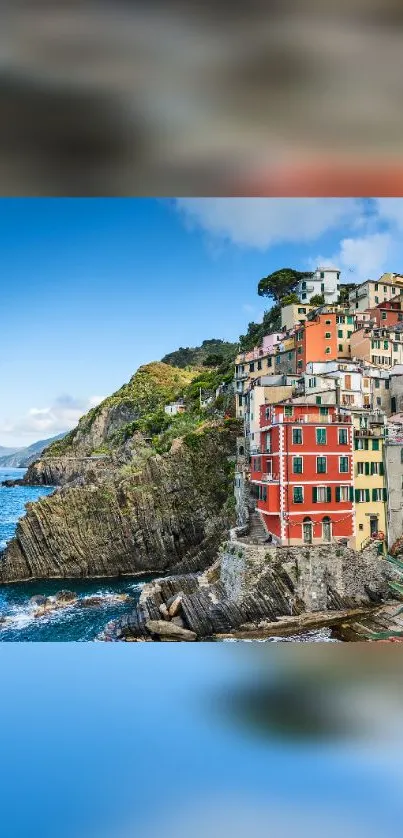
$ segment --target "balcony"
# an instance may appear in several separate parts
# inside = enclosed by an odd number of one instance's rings
[[[279,482],[279,474],[265,473],[261,475],[261,478],[262,482],[268,483],[272,483]]]
[[[244,380],[248,378],[249,374],[248,372],[245,372],[241,373],[235,373],[235,379],[240,381]]]
[[[307,414],[303,416],[292,416],[276,415],[272,417],[271,423],[269,418],[266,420],[268,424],[273,424],[273,425],[285,423],[296,424],[332,424],[336,423],[351,424],[351,415],[343,414],[332,414],[328,415],[312,414]]]
[[[366,438],[370,437],[375,438],[382,438],[383,434],[381,430],[377,429],[366,428],[364,429],[356,429],[354,432],[354,436],[357,438]]]

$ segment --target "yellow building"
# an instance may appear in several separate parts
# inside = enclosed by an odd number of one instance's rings
[[[349,313],[341,313],[336,314],[337,334],[337,340],[338,358],[351,359],[351,337],[355,329],[355,316]]]
[[[353,467],[354,471],[355,527],[355,544],[351,545],[358,551],[369,543],[376,533],[383,533],[386,544],[387,510],[387,496],[384,463],[384,444],[385,418],[383,413],[370,413],[366,411],[353,411],[354,445]]]
[[[287,330],[291,330],[306,320],[308,315],[315,308],[307,304],[298,303],[300,304],[291,304],[281,308],[281,326]]]
[[[403,293],[403,277],[396,274],[384,274],[378,281],[368,280],[349,293],[349,306],[351,311],[362,311],[373,308],[382,303],[390,300],[394,297]]]

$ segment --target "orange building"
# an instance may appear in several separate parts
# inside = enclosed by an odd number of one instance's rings
[[[261,451],[251,457],[251,479],[258,508],[268,532],[276,543],[284,545],[316,544],[327,543],[341,539],[350,543],[355,536],[354,527],[353,433],[351,415],[334,406],[283,403],[269,406],[262,405],[260,413],[261,437]]]
[[[307,363],[314,361],[325,361],[337,359],[338,355],[336,313],[318,313],[314,319],[306,321],[301,328],[297,330],[295,335],[296,357],[296,372],[301,374],[305,371]]]

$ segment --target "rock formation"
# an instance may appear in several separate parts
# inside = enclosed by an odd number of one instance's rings
[[[26,514],[18,523],[15,537],[5,550],[0,563],[0,582],[5,583],[32,579],[116,576],[127,574],[163,573],[167,571],[199,571],[211,563],[232,519],[233,461],[238,424],[231,419],[208,423],[186,435],[165,454],[159,455],[137,435],[114,454],[113,466],[94,468],[47,497],[27,506]],[[73,460],[66,457],[56,459],[66,478]]]

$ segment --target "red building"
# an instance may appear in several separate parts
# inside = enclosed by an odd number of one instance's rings
[[[403,321],[402,300],[400,296],[398,296],[388,301],[386,301],[373,308],[366,310],[371,315],[371,319],[375,321],[377,327],[386,326],[394,326]]]
[[[307,363],[313,361],[325,361],[337,359],[338,355],[337,335],[336,314],[331,312],[316,315],[315,319],[306,321],[296,332],[295,336],[296,354],[296,372],[302,373],[306,368]]]
[[[251,480],[257,500],[257,506],[268,532],[276,543],[283,545],[317,544],[339,539],[352,539],[354,535],[353,436],[351,415],[332,405],[283,404],[263,405],[260,412],[261,442],[261,452],[251,458]]]

